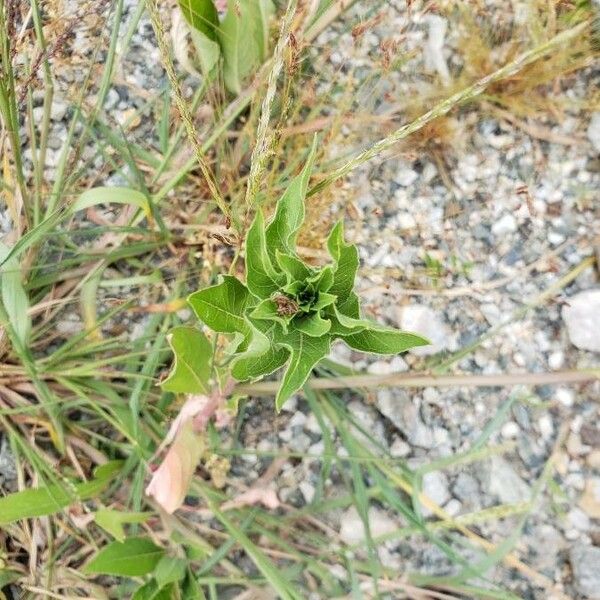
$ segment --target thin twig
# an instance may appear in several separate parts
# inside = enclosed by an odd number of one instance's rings
[[[376,142],[364,151],[334,171],[310,189],[307,195],[311,197],[351,171],[392,147],[401,140],[406,138],[432,121],[444,115],[457,106],[478,96],[489,86],[507,77],[514,75],[525,67],[541,58],[558,46],[567,43],[580,35],[590,25],[590,21],[586,20],[578,25],[557,35],[548,41],[522,54],[514,60],[492,73],[486,76],[464,89],[443,100],[431,109],[410,123],[401,127],[387,137]]]
[[[331,378],[311,378],[306,385],[313,389],[326,390],[360,388],[389,387],[494,387],[522,385],[538,386],[543,385],[553,385],[565,383],[584,383],[600,379],[600,368],[596,369],[563,371],[540,373],[511,373],[487,375],[451,375],[437,376],[426,373],[409,374],[403,373],[398,373],[386,375],[360,375]],[[235,388],[235,392],[254,395],[275,395],[281,382],[273,381],[239,385]]]

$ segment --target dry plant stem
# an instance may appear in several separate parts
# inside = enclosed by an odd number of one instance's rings
[[[596,369],[537,373],[502,374],[494,375],[455,375],[437,376],[429,374],[421,374],[361,375],[345,377],[338,377],[334,379],[320,378],[309,379],[306,385],[315,390],[329,390],[359,388],[398,387],[496,387],[520,385],[529,385],[534,386],[567,383],[585,383],[600,379],[600,368]],[[235,391],[243,394],[260,395],[275,395],[279,386],[279,382],[260,382],[252,384],[236,386]]]
[[[155,34],[165,70],[171,86],[179,114],[183,121],[187,135],[194,149],[195,156],[203,176],[207,183],[212,197],[224,215],[230,220],[232,216],[230,210],[217,187],[214,176],[205,159],[203,149],[194,126],[192,114],[183,96],[170,54],[167,40],[158,9],[156,0],[147,0],[146,4]]]
[[[290,0],[285,14],[281,24],[279,38],[274,52],[272,68],[269,75],[267,89],[262,105],[260,118],[257,129],[256,140],[251,159],[251,167],[248,180],[245,198],[247,207],[253,206],[260,186],[261,178],[265,170],[270,153],[273,139],[273,132],[269,133],[269,128],[272,106],[277,89],[277,82],[284,63],[284,50],[288,44],[291,27],[297,4],[296,0]]]
[[[436,106],[410,123],[399,128],[389,136],[373,144],[364,151],[334,171],[308,191],[308,196],[314,195],[351,171],[394,146],[398,142],[406,138],[432,121],[446,114],[455,107],[478,96],[490,85],[507,77],[512,76],[528,65],[538,60],[557,47],[574,39],[589,27],[591,21],[587,20],[572,28],[559,34],[545,43],[522,54],[514,60],[494,72],[437,104]]]

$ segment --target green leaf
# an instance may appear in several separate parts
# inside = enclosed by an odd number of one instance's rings
[[[317,301],[315,303],[312,308],[313,310],[318,311],[336,302],[338,296],[325,292],[319,292]]]
[[[328,334],[331,327],[331,320],[323,319],[317,311],[306,315],[301,316],[293,320],[293,325],[298,331],[302,332],[311,337],[319,337]]]
[[[358,252],[355,246],[344,242],[343,221],[338,221],[328,236],[327,244],[329,252],[336,264],[334,280],[329,292],[336,295],[341,298],[345,298],[353,289],[355,279],[359,264],[359,259]]]
[[[358,296],[354,292],[350,292],[346,298],[340,297],[336,306],[337,310],[344,315],[351,318],[359,319],[361,315],[360,306],[360,302]]]
[[[256,320],[263,320],[276,322],[280,323],[285,331],[287,331],[287,327],[288,321],[278,313],[278,308],[276,303],[269,298],[267,298],[259,303],[249,314],[249,318]]]
[[[304,203],[316,150],[316,138],[315,138],[306,163],[301,173],[293,179],[279,200],[273,217],[266,229],[265,233],[267,248],[273,264],[276,259],[276,251],[291,254],[295,252],[297,234],[304,221],[305,213]]]
[[[151,207],[148,198],[142,193],[136,190],[130,188],[114,186],[116,187],[99,187],[90,189],[82,193],[70,209],[74,212],[100,204],[128,204],[139,207],[145,212],[147,216],[151,216]]]
[[[288,276],[287,282],[302,281],[308,278],[313,274],[310,268],[301,261],[298,257],[291,254],[285,253],[277,249],[276,252],[276,260],[280,267]]]
[[[120,470],[122,466],[122,461],[112,461],[97,468],[94,479],[89,481],[72,485],[66,484],[62,487],[58,484],[39,488],[26,490],[8,495],[0,499],[0,525],[4,525],[20,519],[44,516],[52,514],[64,508],[77,501],[85,500],[93,497],[97,497]]]
[[[206,393],[210,390],[209,381],[211,371],[212,345],[203,333],[195,327],[181,326],[173,329],[167,338],[174,354],[174,363],[170,374],[161,385],[164,390],[179,393]]]
[[[246,283],[251,293],[261,299],[267,298],[280,289],[280,284],[282,281],[282,276],[275,271],[268,253],[266,244],[264,218],[260,209],[258,210],[246,237]]]
[[[284,365],[289,357],[288,349],[271,347],[267,352],[259,356],[237,359],[233,365],[232,372],[233,377],[239,381],[243,381],[269,375]]]
[[[249,4],[257,0],[229,0],[227,12],[218,31],[218,37],[223,54],[224,61],[223,68],[223,74],[225,85],[230,92],[237,94],[241,92],[244,79],[257,67],[260,61],[259,50],[256,39],[253,34],[254,26],[252,19],[252,12],[249,8]]]
[[[200,32],[210,40],[217,41],[217,31],[219,27],[218,13],[214,5],[213,0],[179,0],[179,6],[186,20],[192,28]]]
[[[260,61],[264,61],[267,57],[269,46],[269,19],[275,12],[275,8],[271,0],[251,0],[249,4],[250,10],[250,14],[253,24],[254,37],[256,42],[258,57]]]
[[[412,333],[400,331],[369,322],[369,328],[355,334],[344,336],[343,339],[346,344],[355,349],[365,352],[381,354],[396,354],[418,346],[428,345],[430,342],[426,339],[418,335]]]
[[[168,584],[177,582],[181,580],[185,577],[186,573],[187,562],[181,558],[169,556],[163,556],[158,563],[154,571],[154,577],[159,587],[163,587]]]
[[[322,292],[328,292],[332,286],[334,279],[334,275],[333,270],[331,266],[327,266],[322,269],[316,274],[308,278],[309,282],[313,283],[315,290]],[[338,295],[330,291],[333,295],[337,296]]]
[[[134,537],[121,542],[111,542],[106,546],[89,562],[83,568],[83,572],[89,574],[102,574],[133,577],[145,575],[153,571],[165,553],[164,549],[154,544],[151,540],[141,537]]]
[[[217,64],[220,54],[220,47],[218,43],[210,39],[204,34],[196,30],[191,30],[191,36],[201,68],[203,74],[206,76],[212,71]]]
[[[302,387],[315,365],[330,352],[330,336],[316,338],[299,331],[294,331],[287,335],[279,334],[276,340],[289,349],[291,356],[276,397],[276,407],[278,412],[288,398]]]
[[[116,540],[121,542],[125,540],[125,534],[123,525],[129,523],[141,523],[147,520],[152,513],[148,512],[126,512],[109,509],[99,509],[95,514],[95,523],[113,536]]]
[[[31,318],[28,313],[30,305],[28,296],[23,285],[20,265],[16,257],[10,255],[11,249],[0,242],[0,283],[2,303],[15,335],[24,347],[28,347],[28,340],[31,328]]]
[[[233,276],[224,276],[222,283],[203,289],[192,294],[188,298],[188,302],[200,320],[215,331],[223,333],[242,333],[245,337],[248,333],[249,329],[243,315],[250,299],[250,296],[246,287]]]

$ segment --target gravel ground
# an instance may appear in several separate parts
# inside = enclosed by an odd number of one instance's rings
[[[351,174],[340,190],[351,206],[348,233],[359,245],[362,264],[359,286],[370,314],[386,322],[428,335],[434,346],[388,360],[368,358],[336,346],[334,358],[379,375],[431,367],[441,357],[472,344],[493,327],[503,327],[453,366],[458,373],[540,372],[597,366],[600,353],[600,288],[597,272],[590,268],[520,319],[511,316],[591,255],[600,234],[598,192],[600,181],[600,114],[567,109],[557,125],[541,117],[542,125],[557,138],[572,138],[576,143],[551,143],[473,108],[452,118],[453,138],[443,157],[404,145],[383,161],[376,160]],[[427,474],[423,491],[454,516],[500,504],[526,501],[549,456],[555,451],[557,488],[543,495],[539,509],[527,520],[518,554],[572,598],[600,598],[600,385],[596,385],[478,389],[469,388],[381,389],[369,401],[350,396],[348,407],[370,433],[413,466],[468,449],[498,408],[510,398],[515,400],[505,422],[489,442],[512,444],[509,452],[466,467]],[[411,52],[411,58],[372,86],[366,83],[354,99],[357,112],[380,114],[401,98],[429,91],[437,79],[450,83],[459,63],[456,29],[439,16],[407,16],[403,3],[390,3],[386,16],[355,42],[347,27],[336,24],[318,39],[312,56],[324,91],[329,80],[364,79],[382,64],[381,42],[396,40]],[[125,125],[133,110],[145,102],[139,91],[161,89],[165,83],[149,21],[142,19],[116,84],[109,92],[107,106],[115,124]],[[246,444],[263,452],[281,449],[314,454],[324,450],[317,422],[302,399],[294,399],[258,442],[255,427],[272,409],[266,402],[255,403],[244,431]],[[450,566],[431,546],[415,547],[413,541],[386,546],[382,562],[401,570],[445,574]],[[310,502],[315,492],[314,460],[287,462],[278,481],[280,499],[299,505]],[[66,132],[70,111],[59,95],[54,113],[47,176],[51,179]],[[589,68],[564,82],[564,96],[574,106],[581,106],[588,90],[600,83],[600,71]],[[354,509],[331,516],[331,522],[348,544],[361,541],[362,525]],[[514,592],[528,598],[548,598],[528,582],[506,569],[497,573]],[[516,521],[510,518],[489,521],[479,527],[481,535],[498,542],[511,533]],[[234,461],[232,473],[251,483],[265,467],[253,456]],[[374,507],[370,514],[373,532],[384,533],[397,526],[397,518]],[[7,485],[16,475],[6,443],[0,444],[0,483]],[[150,142],[156,133],[151,122],[143,119],[129,126],[130,136]],[[354,147],[375,139],[368,128],[346,128],[347,144]],[[83,59],[91,55],[93,43],[84,32],[76,37],[74,49]],[[83,79],[76,60],[61,74],[68,85]],[[362,2],[345,17],[353,25],[361,21],[367,3]],[[123,173],[106,173],[105,185],[124,184]],[[504,10],[503,0],[490,1],[492,22]],[[346,141],[341,138],[330,158],[347,151]],[[130,18],[136,2],[126,1],[124,19]],[[0,215],[0,228],[9,222]]]

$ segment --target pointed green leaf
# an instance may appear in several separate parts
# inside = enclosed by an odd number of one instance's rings
[[[20,519],[44,516],[52,514],[76,502],[98,496],[100,493],[117,474],[122,466],[122,461],[112,461],[95,469],[94,478],[89,481],[68,486],[53,485],[16,492],[0,498],[0,525],[4,525]]]
[[[289,352],[286,348],[271,346],[264,354],[252,357],[242,357],[236,360],[232,367],[232,376],[239,381],[243,381],[269,375],[285,364],[289,357]]]
[[[109,509],[99,509],[95,514],[94,520],[96,524],[113,536],[117,541],[121,542],[125,540],[125,533],[123,525],[129,523],[141,523],[145,521],[153,514],[149,512],[126,512]]]
[[[201,67],[202,73],[206,76],[210,74],[210,73],[217,64],[220,54],[220,47],[218,43],[212,40],[203,33],[194,29],[191,32],[191,38]]]
[[[131,598],[131,600],[173,600],[174,596],[174,590],[172,585],[170,585],[160,588],[155,580],[151,578],[151,580],[139,587]]]
[[[217,40],[217,31],[219,27],[218,13],[214,5],[213,0],[179,0],[179,6],[188,24],[194,29],[200,32],[210,40]]]
[[[275,213],[266,230],[266,239],[267,249],[273,262],[276,260],[276,250],[286,253],[293,254],[295,250],[297,234],[304,221],[305,213],[304,203],[316,150],[316,137],[306,163],[301,173],[293,179],[278,202]]]
[[[154,577],[159,587],[163,587],[169,584],[180,581],[185,577],[186,573],[187,562],[181,558],[170,556],[163,556],[158,563],[154,571]]]
[[[334,279],[334,274],[333,270],[331,266],[327,266],[322,269],[316,274],[308,279],[309,282],[313,283],[315,290],[322,292],[328,292],[332,286]],[[338,295],[333,292],[330,292],[336,295]]]
[[[147,538],[139,537],[134,537],[121,542],[113,542],[104,547],[83,569],[83,573],[94,574],[102,574],[131,577],[144,575],[153,571],[164,554],[164,549],[156,545]]]
[[[354,292],[350,292],[346,297],[340,296],[336,305],[337,310],[344,315],[351,318],[358,319],[361,317],[360,304],[359,298]]]
[[[359,264],[359,259],[358,252],[355,246],[350,244],[346,244],[344,240],[343,225],[343,221],[338,221],[330,233],[327,242],[329,252],[336,264],[334,280],[333,284],[329,291],[341,298],[343,298],[352,291]]]
[[[267,298],[280,289],[280,284],[285,282],[286,278],[276,271],[270,259],[266,244],[264,218],[260,209],[258,210],[246,238],[246,281],[248,288],[252,294],[262,299]]]
[[[323,319],[318,312],[314,312],[307,315],[303,315],[294,319],[292,323],[293,327],[311,337],[320,337],[326,335],[329,331],[331,327],[331,321],[327,319]]]
[[[169,343],[174,353],[174,363],[170,375],[161,385],[164,390],[179,393],[206,393],[210,390],[209,381],[211,370],[212,345],[203,333],[195,327],[183,326],[174,328],[168,338]]]
[[[246,287],[233,276],[224,276],[222,283],[203,289],[192,294],[188,298],[188,302],[200,320],[215,331],[223,333],[242,333],[245,337],[248,332],[248,326],[244,318],[244,312],[250,300],[250,296]]]
[[[289,318],[285,319],[282,315],[279,314],[277,304],[269,298],[267,298],[259,303],[249,314],[249,317],[254,320],[271,321],[280,323],[286,332]]]
[[[24,287],[23,282],[20,265],[16,257],[10,255],[11,249],[0,242],[0,260],[2,263],[0,267],[0,277],[1,299],[6,313],[15,335],[23,346],[27,347],[29,335],[31,328],[31,318],[28,312],[30,305],[29,299]]]
[[[312,308],[315,311],[319,311],[324,308],[327,307],[336,302],[338,296],[325,292],[319,292],[317,301]]]
[[[253,25],[254,37],[256,42],[259,60],[264,61],[267,57],[269,46],[269,20],[275,13],[275,8],[271,0],[250,0],[251,17]]]
[[[255,323],[248,319],[248,325],[251,331],[250,340],[246,351],[237,355],[232,364],[232,373],[235,378],[239,380],[244,380],[257,377],[271,373],[282,365],[287,358],[288,352],[284,349],[276,348],[267,335],[273,327],[273,324],[266,321],[259,321]]]
[[[228,9],[217,33],[224,59],[223,68],[223,77],[227,89],[234,94],[240,94],[244,80],[258,65],[260,60],[257,40],[253,34],[254,24],[252,20],[252,11],[249,5],[256,0],[228,0]]]
[[[418,346],[428,345],[430,342],[426,339],[416,334],[396,330],[392,328],[388,328],[377,324],[370,324],[369,328],[355,334],[344,336],[343,341],[351,347],[360,351],[379,354],[396,354]]]
[[[276,398],[276,407],[279,411],[287,399],[303,386],[315,365],[330,352],[330,337],[326,335],[319,338],[309,336],[299,331],[294,331],[287,335],[279,334],[275,340],[287,347],[291,354],[290,360],[280,385]]]
[[[311,269],[306,265],[296,256],[281,251],[277,248],[276,253],[276,260],[281,269],[289,276],[287,282],[299,281],[303,281],[312,275]]]

